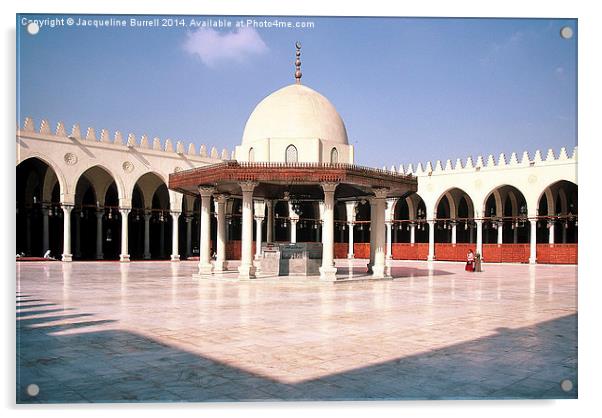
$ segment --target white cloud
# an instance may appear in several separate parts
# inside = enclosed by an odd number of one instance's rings
[[[254,28],[241,28],[235,31],[229,32],[222,32],[211,29],[202,28],[194,32],[189,32],[183,47],[187,52],[200,58],[204,64],[210,67],[214,67],[221,62],[233,61],[240,62],[250,56],[263,54],[268,51],[268,47]]]

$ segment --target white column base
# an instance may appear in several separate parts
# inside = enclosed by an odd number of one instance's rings
[[[376,265],[372,267],[372,277],[375,278],[390,278],[390,268],[387,269],[387,266],[382,266]]]
[[[329,281],[335,281],[337,280],[336,276],[337,268],[335,267],[321,267],[319,268],[320,274],[320,280]]]
[[[211,275],[213,271],[213,265],[211,264],[199,264],[198,269],[198,275]]]
[[[62,259],[60,259],[64,262],[71,262],[72,260],[72,254],[62,254]]]
[[[347,257],[347,259],[353,259],[355,258],[354,255],[355,254],[348,254]]]
[[[239,279],[244,280],[254,279],[256,276],[256,270],[255,266],[251,265],[241,265],[238,267],[239,275]]]
[[[178,254],[172,254],[171,257],[171,261],[180,261],[180,255]]]
[[[259,254],[255,254],[254,256],[254,260],[258,261],[261,260],[262,256]]]
[[[224,261],[215,261],[213,264],[213,271],[216,272],[222,272],[227,271],[227,263]]]
[[[427,257],[427,261],[435,261],[435,256],[433,255],[428,255]]]
[[[536,259],[530,258],[529,259],[529,264],[537,264]]]
[[[144,260],[150,260],[151,258],[151,254],[144,254],[143,257]]]
[[[130,260],[130,255],[128,254],[120,254],[120,262],[129,262]]]

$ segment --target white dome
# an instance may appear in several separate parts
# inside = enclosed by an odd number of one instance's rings
[[[309,87],[299,84],[292,84],[276,91],[265,98],[255,107],[246,124],[243,135],[242,144],[250,145],[257,140],[268,139],[289,139],[293,140],[311,138],[347,145],[348,141],[345,126],[339,114],[327,98]]]

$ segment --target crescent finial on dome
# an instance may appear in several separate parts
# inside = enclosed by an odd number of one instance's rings
[[[296,50],[296,58],[295,65],[296,69],[295,74],[296,84],[301,84],[301,79],[302,75],[301,68],[301,63],[300,59],[301,51],[300,53],[301,45],[301,44],[298,40],[295,44]]]

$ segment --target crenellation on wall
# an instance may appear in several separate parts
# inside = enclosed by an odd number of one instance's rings
[[[194,144],[192,143],[190,143],[188,147],[188,155],[192,155],[190,156],[196,155],[196,148]]]
[[[100,138],[100,142],[105,143],[111,143],[110,135],[108,130],[106,129],[102,129],[101,132]]]
[[[142,135],[139,147],[143,149],[147,149],[150,147],[149,144],[148,136],[145,134],[143,135]]]
[[[136,147],[138,146],[136,137],[133,133],[129,133],[127,139],[127,144],[125,144],[129,147]]]
[[[59,121],[57,124],[57,126],[55,132],[55,136],[61,137],[65,137],[67,136],[65,127],[63,122]]]
[[[116,131],[114,135],[113,142],[114,144],[119,145],[123,145],[123,136],[121,132],[120,131]]]
[[[49,122],[47,119],[43,119],[41,122],[39,132],[41,134],[47,135],[51,134],[51,131]]]
[[[74,140],[82,140],[94,142],[101,144],[108,144],[120,146],[135,147],[153,150],[192,156],[197,155],[195,145],[191,142],[187,147],[184,141],[174,141],[168,138],[164,142],[158,137],[153,138],[151,145],[147,135],[142,135],[139,144],[134,133],[129,133],[124,145],[124,135],[119,131],[115,131],[113,137],[108,129],[100,129],[98,136],[95,127],[88,127],[84,135],[82,135],[80,125],[76,123],[72,125],[71,133],[68,136],[63,122],[58,122],[53,133],[50,127],[50,122],[46,119],[41,120],[39,128],[36,128],[34,119],[30,117],[25,117],[22,127],[17,121],[17,135],[24,133],[33,133],[52,138],[53,137],[63,138],[68,137]],[[199,153],[199,157],[221,160],[225,160],[234,158],[234,150],[231,154],[225,147],[220,153],[216,147],[212,147],[208,154],[206,145],[201,145]]]
[[[88,127],[86,133],[85,140],[90,141],[97,141],[96,134],[94,128],[90,127]]]
[[[503,167],[507,165],[506,160],[505,154],[501,152],[498,158],[498,165],[499,167]]]
[[[508,159],[503,151],[496,160],[493,154],[489,154],[486,159],[481,155],[476,155],[476,164],[473,160],[472,156],[468,156],[464,161],[458,157],[453,165],[451,159],[447,159],[443,168],[441,160],[436,160],[435,164],[433,169],[433,164],[429,161],[424,164],[421,161],[414,169],[412,164],[408,164],[404,171],[403,163],[399,165],[398,173],[419,176],[437,174],[442,174],[479,171],[483,170],[487,171],[491,170],[502,169],[508,167],[529,167],[537,165],[543,165],[556,164],[561,161],[569,162],[577,159],[577,147],[574,147],[572,154],[569,156],[565,147],[561,147],[557,155],[553,149],[548,149],[544,159],[540,150],[536,150],[532,159],[528,151],[523,151],[520,161],[516,152],[512,152]],[[395,172],[395,165],[388,171]],[[385,171],[387,166],[382,166]]]
[[[72,129],[70,137],[74,139],[81,139],[81,130],[80,125],[76,123],[72,127]]]
[[[524,151],[521,159],[520,165],[528,166],[530,163],[530,157],[528,151]]]
[[[35,128],[33,119],[30,117],[26,117],[23,125],[22,130],[28,132],[35,132]]]

